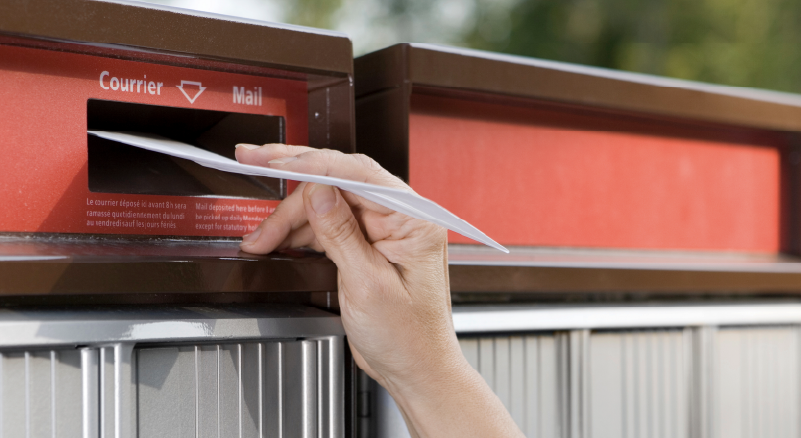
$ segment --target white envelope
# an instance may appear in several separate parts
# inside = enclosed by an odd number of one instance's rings
[[[133,132],[88,131],[89,134],[128,145],[193,161],[203,166],[227,172],[258,176],[263,176],[331,185],[352,193],[391,209],[415,218],[429,221],[501,251],[508,253],[507,249],[490,238],[469,223],[459,218],[434,202],[411,192],[360,182],[325,176],[314,175],[242,164],[236,161],[191,145],[175,141],[152,134]]]

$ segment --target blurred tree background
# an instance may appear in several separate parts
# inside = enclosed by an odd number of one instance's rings
[[[797,0],[150,0],[155,2],[232,15],[338,30],[351,35],[356,56],[398,42],[434,42],[539,58],[736,86],[754,87],[801,93],[801,1]]]

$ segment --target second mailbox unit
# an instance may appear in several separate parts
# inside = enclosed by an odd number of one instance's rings
[[[783,164],[796,144],[801,115],[798,96],[755,90],[745,90],[568,64],[425,44],[399,44],[355,59],[356,79],[358,148],[407,182],[422,195],[436,201],[504,245],[519,246],[776,253],[797,247],[798,223],[787,188],[798,185]],[[452,243],[470,243],[469,239],[450,233]]]
[[[801,306],[785,301],[800,291],[799,242],[801,96],[760,90],[741,89],[435,45],[401,44],[356,58],[357,151],[370,155],[416,190],[474,225],[511,250],[509,256],[477,245],[462,236],[450,233],[449,260],[454,323],[465,357],[484,377],[528,437],[674,436],[793,436],[801,427],[796,414],[801,407],[799,386]],[[408,437],[402,418],[384,390],[374,385],[371,437]]]

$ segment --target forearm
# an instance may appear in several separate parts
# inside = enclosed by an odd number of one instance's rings
[[[505,408],[480,375],[464,360],[446,371],[433,371],[425,384],[407,384],[387,382],[387,389],[396,401],[407,423],[412,437],[522,437],[522,434]]]

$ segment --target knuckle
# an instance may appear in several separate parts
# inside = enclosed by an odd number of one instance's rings
[[[425,225],[427,228],[428,233],[432,236],[432,241],[436,241],[438,243],[443,242],[447,242],[448,234],[448,230],[441,226],[428,222],[426,222]]]
[[[376,161],[372,158],[366,155],[362,154],[353,154],[349,156],[356,161],[356,163],[365,168],[370,176],[375,177],[384,178],[391,175]]]
[[[344,166],[347,157],[348,156],[338,151],[331,151],[325,155],[327,161],[326,165],[329,175],[333,169],[347,169],[347,166]]]
[[[367,166],[371,166],[375,164],[377,164],[373,159],[368,156],[364,154],[359,153],[355,153],[350,156],[359,161],[363,164]]]
[[[351,241],[354,237],[358,237],[357,233],[362,233],[358,225],[354,219],[342,221],[331,224],[326,233],[328,239],[340,245],[346,242]]]
[[[286,203],[282,202],[275,208],[275,210],[271,213],[267,217],[262,223],[266,223],[268,221],[279,221],[284,220],[288,213],[287,212],[288,208]]]
[[[264,219],[258,224],[256,228],[259,229],[263,229],[268,224],[271,219],[271,216],[268,216],[268,217]]]
[[[345,155],[341,152],[336,150],[328,149],[320,149],[316,151],[313,151],[323,156],[330,157],[332,158],[341,156]]]
[[[382,171],[384,170],[375,160],[368,156],[363,154],[354,154],[350,156],[352,156],[358,163],[362,165],[366,168],[372,171]]]
[[[297,157],[309,158],[313,160],[317,160],[323,163],[335,163],[345,155],[338,151],[326,149],[321,149],[304,152]]]
[[[448,237],[448,230],[441,226],[424,220],[409,218],[403,227],[409,227],[411,234],[417,236],[416,242],[423,248],[430,250],[438,251],[447,245]]]

